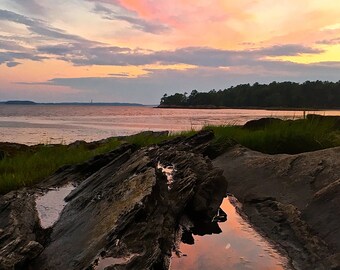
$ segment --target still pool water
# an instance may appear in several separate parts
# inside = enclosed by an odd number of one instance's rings
[[[239,215],[231,202],[237,200],[233,197],[224,198],[221,208],[227,215],[227,221],[218,223],[222,232],[218,234],[199,236],[194,236],[195,243],[192,245],[181,243],[180,250],[184,256],[178,257],[175,254],[171,260],[171,270],[203,270],[207,269],[222,270],[243,270],[247,269],[260,270],[274,270],[291,269],[288,265],[288,260],[277,252],[274,246],[271,244],[252,228],[250,224]]]

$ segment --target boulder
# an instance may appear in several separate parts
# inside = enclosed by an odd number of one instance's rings
[[[277,244],[288,254],[296,268],[309,269],[337,269],[340,265],[340,251],[339,216],[340,202],[339,198],[340,192],[340,147],[293,155],[282,154],[278,155],[269,155],[250,150],[241,146],[233,146],[212,162],[214,166],[223,170],[228,183],[228,192],[232,193],[243,204],[242,211],[255,227]]]
[[[244,129],[255,130],[263,129],[270,125],[271,125],[275,123],[279,123],[284,121],[278,118],[273,118],[269,117],[267,118],[262,118],[254,120],[251,120],[245,123],[243,126]]]

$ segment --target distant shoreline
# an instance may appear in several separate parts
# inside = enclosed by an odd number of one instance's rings
[[[340,107],[338,108],[297,108],[277,107],[235,107],[215,106],[164,106],[158,105],[160,106],[156,106],[153,108],[168,109],[212,109],[216,110],[225,109],[233,109],[254,110],[260,110],[279,111],[340,111]]]
[[[0,105],[10,105],[8,106],[15,105],[23,105],[32,106],[39,105],[56,106],[60,105],[67,106],[138,106],[142,107],[143,106],[147,106],[147,105],[136,103],[129,103],[109,102],[69,102],[49,103],[41,103],[30,101],[18,101],[14,100],[16,101],[6,101],[0,102]]]

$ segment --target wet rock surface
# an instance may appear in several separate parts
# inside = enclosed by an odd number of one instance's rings
[[[224,175],[228,182],[228,192],[234,194],[242,204],[241,212],[261,233],[265,235],[280,247],[291,259],[291,266],[297,269],[340,269],[340,244],[339,217],[340,201],[339,197],[340,185],[340,147],[295,155],[268,155],[253,151],[240,146],[235,146],[213,161],[213,165],[224,170]]]
[[[63,167],[37,187],[8,193],[0,198],[0,269],[168,269],[171,254],[176,244],[176,233],[181,217],[185,215],[191,219],[210,220],[214,217],[226,193],[227,185],[222,170],[214,168],[210,160],[199,153],[207,146],[213,137],[211,132],[203,132],[190,138],[182,138],[147,148],[138,149],[131,145],[125,145],[105,155],[101,155],[81,165]],[[36,197],[52,188],[64,186],[72,182],[77,186],[65,199],[65,206],[58,219],[51,228],[42,229],[36,207]],[[169,189],[166,175],[156,166],[160,164],[174,164],[176,169]]]

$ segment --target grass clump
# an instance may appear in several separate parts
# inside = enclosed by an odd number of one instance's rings
[[[109,139],[106,143],[101,145],[94,149],[89,149],[83,144],[78,146],[56,145],[40,145],[35,147],[34,151],[28,151],[22,152],[10,157],[6,157],[0,161],[0,194],[3,194],[11,190],[26,186],[30,186],[37,183],[46,177],[50,175],[59,168],[65,165],[70,165],[80,163],[85,161],[96,155],[111,151],[119,146],[120,142],[116,139]]]
[[[129,143],[134,144],[140,147],[149,146],[149,145],[158,144],[167,140],[169,140],[180,136],[184,137],[188,137],[193,135],[198,132],[197,131],[191,130],[187,131],[177,132],[169,133],[169,134],[165,132],[160,134],[149,132],[144,132],[124,138],[124,142],[125,141]]]
[[[137,145],[139,147],[148,146],[153,144],[157,144],[169,139],[169,135],[166,133],[158,134],[156,135],[151,132],[143,132],[135,135],[129,136],[125,138],[124,137],[124,141],[128,143]]]
[[[275,122],[267,125],[262,128],[252,130],[239,126],[208,126],[204,128],[214,130],[215,138],[215,144],[222,144],[227,140],[232,140],[250,149],[270,154],[280,154],[278,153],[294,154],[311,151],[323,149],[331,147],[340,146],[340,130],[336,128],[335,121],[331,120],[311,119],[299,120],[291,120]]]

